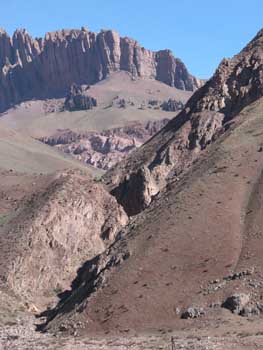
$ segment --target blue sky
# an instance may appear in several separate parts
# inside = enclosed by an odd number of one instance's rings
[[[207,78],[212,74],[223,57],[230,57],[239,51],[263,26],[263,0],[158,0],[65,0],[0,0],[0,26],[11,33],[17,28],[25,28],[34,36],[43,36],[45,32],[63,28],[78,28],[84,25],[94,32],[103,29],[114,29],[124,36],[130,36],[138,40],[142,46],[154,50],[168,48],[172,50],[176,56],[183,60],[192,74],[202,78]]]

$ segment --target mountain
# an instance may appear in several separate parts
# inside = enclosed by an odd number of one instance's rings
[[[125,41],[109,31],[94,35],[83,28],[79,31],[63,31],[47,35],[45,39],[32,39],[24,32],[16,32],[12,40],[2,31],[1,61],[7,84],[0,94],[9,94],[9,103],[20,103],[0,115],[0,340],[5,349],[51,349],[78,348],[105,349],[129,347],[133,349],[157,348],[214,349],[254,349],[262,347],[263,305],[263,281],[262,258],[263,250],[262,215],[263,123],[263,30],[236,56],[222,61],[212,78],[196,91],[199,82],[192,77],[175,79],[177,62],[169,71],[170,81],[160,78],[161,53],[152,53],[136,46],[126,67]],[[100,167],[106,169],[117,160],[124,158],[101,176],[91,177],[94,170],[42,143],[53,145]],[[84,69],[92,66],[93,82],[88,82]],[[194,84],[186,91],[187,80]],[[75,68],[63,67],[63,61]],[[170,56],[169,62],[178,61]],[[87,58],[92,65],[86,65]]]
[[[224,59],[219,66],[212,78],[190,98],[182,112],[175,118],[151,140],[139,150],[109,172],[104,179],[110,184],[112,192],[131,215],[138,213],[149,204],[154,196],[166,185],[167,179],[171,176],[179,176],[191,165],[204,149],[235,122],[234,118],[243,108],[262,96],[262,61],[263,57],[262,50],[263,33],[261,30],[256,37],[237,55],[231,59]],[[134,186],[138,188],[134,193]]]
[[[40,140],[53,146],[56,138],[57,148],[89,165],[106,170],[144,142],[161,128],[162,120],[172,119],[183,107],[193,92],[185,91],[167,85],[161,82],[150,79],[134,78],[130,73],[122,71],[111,73],[108,77],[92,86],[83,85],[79,86],[74,85],[66,98],[28,101],[22,103],[1,114],[0,121],[0,126],[15,130],[20,134]],[[108,147],[98,147],[93,143],[90,147],[89,138],[98,139]],[[80,154],[76,154],[75,150],[77,147],[76,140],[84,151]],[[146,127],[152,124],[160,126],[156,128]],[[126,130],[125,135],[118,132],[122,129]],[[64,144],[68,135],[68,145]],[[134,146],[125,148],[125,144]],[[72,107],[68,108],[69,101]],[[63,138],[57,136],[64,134]],[[62,144],[58,143],[63,140]]]
[[[72,292],[49,313],[45,330],[69,332],[73,334],[113,333],[136,334],[140,333],[155,334],[168,334],[174,330],[191,332],[196,335],[208,330],[210,335],[224,334],[237,326],[250,329],[250,324],[262,323],[262,223],[262,168],[263,100],[262,96],[263,30],[233,59],[223,60],[213,77],[193,95],[182,112],[167,124],[161,131],[104,176],[104,181],[131,217],[129,224],[119,232],[114,243],[104,252],[84,264],[72,284]]]
[[[64,30],[48,33],[42,38],[33,39],[25,30],[16,30],[11,39],[4,30],[0,30],[0,113],[16,104],[26,100],[60,97],[66,94],[72,83],[79,84],[94,84],[106,78],[110,73],[118,71],[125,71],[136,77],[155,79],[178,89],[193,91],[202,85],[202,81],[189,74],[184,64],[178,59],[173,56],[171,51],[167,50],[152,52],[142,47],[133,39],[120,37],[118,33],[110,30],[94,33],[85,28],[79,30]]]
[[[57,132],[58,129],[69,129],[72,131],[80,133],[84,131],[101,131],[117,127],[125,126],[128,123],[136,121],[145,122],[167,118],[171,119],[180,111],[163,111],[160,105],[169,99],[176,100],[179,104],[184,105],[194,92],[186,91],[171,87],[161,82],[150,79],[134,78],[130,73],[122,71],[111,73],[108,77],[85,90],[85,94],[95,99],[98,106],[85,110],[69,111],[64,108],[67,97],[47,99],[45,100],[33,100],[22,103],[12,108],[1,114],[0,119],[0,125],[15,129],[20,132],[35,138],[47,137]],[[121,106],[120,102],[124,100],[126,106]],[[158,103],[155,105],[151,105],[152,101]],[[87,84],[81,86],[87,88]]]

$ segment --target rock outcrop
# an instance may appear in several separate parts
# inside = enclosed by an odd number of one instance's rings
[[[45,181],[45,187],[25,199],[12,219],[9,225],[9,229],[5,236],[0,239],[0,243],[3,248],[3,253],[12,248],[5,260],[5,270],[0,263],[0,281],[5,281],[10,289],[25,302],[36,305],[40,309],[56,298],[57,294],[69,288],[70,282],[76,275],[78,269],[86,260],[94,257],[105,250],[114,240],[121,227],[127,224],[128,219],[125,213],[112,196],[99,184],[94,182],[86,173],[79,171],[69,171],[48,177]]]
[[[122,38],[119,34],[111,30],[103,31],[97,34],[83,28],[79,30],[63,30],[49,33],[43,38],[34,39],[24,30],[17,30],[11,39],[3,29],[0,33],[0,112],[4,111],[11,106],[22,101],[35,98],[60,97],[64,96],[73,83],[80,85],[85,84],[93,84],[107,77],[110,73],[122,70],[131,73],[134,78],[138,77],[155,79],[177,88],[185,90],[194,91],[204,83],[189,74],[184,64],[178,59],[173,56],[171,51],[167,50],[156,52],[149,51],[139,45],[137,41],[126,37]]]
[[[163,119],[158,121],[151,121],[144,123],[136,122],[124,127],[117,128],[106,130],[102,132],[88,132],[80,134],[67,130],[58,130],[57,133],[49,137],[44,137],[39,140],[51,146],[55,146],[64,153],[71,154],[74,158],[100,169],[107,170],[122,160],[122,159],[144,143],[168,123],[169,119]]]
[[[97,106],[97,102],[96,99],[88,95],[87,92],[89,90],[89,86],[78,86],[75,84],[73,84],[70,89],[70,91],[66,98],[64,105],[65,109],[70,111],[87,110],[92,109],[92,108]]]
[[[184,106],[182,102],[176,100],[170,99],[168,101],[164,101],[161,105],[162,110],[170,112],[174,112],[177,111],[182,110]]]
[[[225,302],[224,302],[222,306],[227,309],[236,314],[240,314],[250,301],[250,295],[243,293],[237,293],[227,298]]]
[[[109,172],[105,177],[105,182],[110,184],[112,192],[130,215],[134,215],[142,210],[151,202],[150,198],[155,196],[161,189],[165,187],[167,178],[172,175],[178,176],[193,163],[200,153],[204,149],[229,127],[229,123],[244,107],[263,96],[263,29],[239,54],[230,59],[224,59],[219,66],[214,75],[207,83],[192,96],[181,113],[167,124],[158,134],[137,151]],[[134,193],[134,185],[139,190]],[[132,195],[133,201],[132,207],[130,200]]]

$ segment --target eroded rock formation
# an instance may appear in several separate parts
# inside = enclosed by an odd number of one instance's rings
[[[145,208],[151,201],[151,197],[155,196],[166,184],[166,179],[172,174],[178,176],[193,162],[204,149],[229,127],[229,123],[243,108],[263,95],[263,29],[239,54],[230,59],[224,59],[219,66],[212,78],[190,98],[183,111],[166,125],[154,138],[109,172],[105,178],[105,182],[110,184],[113,193],[131,216],[136,214]],[[129,197],[133,195],[133,205],[130,201]],[[134,192],[134,186],[140,190]]]
[[[121,227],[127,224],[128,219],[125,213],[112,196],[99,184],[93,182],[92,178],[85,173],[73,170],[47,177],[45,187],[24,200],[19,206],[19,210],[10,223],[10,229],[0,241],[4,251],[12,247],[7,257],[4,272],[0,268],[1,281],[5,281],[10,289],[25,302],[36,305],[40,309],[55,298],[58,293],[68,288],[78,269],[86,260],[94,257],[105,250],[114,240],[116,235]]]
[[[17,30],[12,38],[2,29],[0,33],[0,112],[21,101],[34,98],[42,98],[64,96],[72,84],[93,84],[107,77],[110,73],[122,70],[130,72],[133,77],[138,77],[155,79],[177,88],[185,90],[193,91],[202,85],[202,81],[190,75],[185,66],[181,61],[173,56],[171,51],[167,50],[153,52],[141,47],[137,41],[126,37],[122,39],[118,33],[110,30],[102,31],[98,34],[91,32],[84,27],[80,30],[63,30],[45,34],[45,38],[38,38],[34,39],[24,30]]]
[[[176,100],[170,99],[168,101],[164,101],[161,105],[162,110],[170,112],[174,112],[177,111],[182,110],[184,106],[182,102]]]
[[[100,169],[107,170],[122,160],[122,159],[144,143],[168,123],[169,119],[163,119],[159,121],[150,121],[146,123],[133,123],[127,126],[103,131],[104,132],[88,132],[80,134],[69,130],[58,130],[57,133],[49,137],[45,137],[39,140],[49,145],[54,146],[66,153],[72,155],[79,160]]]
[[[66,109],[70,111],[87,110],[92,109],[92,108],[97,106],[97,102],[96,99],[88,95],[89,86],[78,86],[75,84],[73,84],[70,89],[70,91],[66,98],[64,105],[65,109]]]

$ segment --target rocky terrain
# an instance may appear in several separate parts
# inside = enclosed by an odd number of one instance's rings
[[[174,88],[153,80],[137,78],[133,78],[131,74],[126,72],[115,72],[101,82],[92,86],[73,84],[66,98],[26,102],[2,114],[0,118],[0,125],[16,130],[19,134],[39,140],[49,145],[55,146],[60,151],[98,169],[107,170],[136,148],[145,142],[164,126],[166,122],[180,112],[192,93]]]
[[[105,78],[112,72],[121,71],[129,72],[134,78],[138,77],[155,79],[178,89],[193,91],[202,85],[202,81],[190,75],[182,61],[174,57],[171,51],[167,50],[152,52],[142,47],[133,39],[120,37],[118,33],[110,30],[102,30],[99,34],[89,31],[86,27],[79,30],[64,30],[47,33],[44,38],[33,39],[24,29],[15,31],[11,38],[2,28],[0,34],[0,113],[16,104],[26,100],[48,98],[63,97],[72,84],[93,84]],[[77,67],[75,70],[70,67]]]
[[[107,130],[100,132],[88,132],[81,134],[76,133],[69,130],[58,130],[57,133],[49,137],[45,137],[40,139],[44,143],[57,148],[65,153],[70,154],[75,158],[98,169],[107,170],[116,164],[138,147],[139,147],[166,125],[170,119],[163,119],[159,121],[150,121],[143,124],[139,122],[128,125],[124,127]]]
[[[92,108],[97,106],[97,100],[87,95],[86,92],[89,88],[89,87],[78,86],[75,84],[73,84],[70,89],[70,91],[66,98],[64,105],[64,108],[70,111],[83,110],[87,110],[92,109]]]
[[[88,347],[92,349],[230,349],[257,349],[262,347],[263,297],[262,233],[263,105],[263,30],[236,56],[222,61],[212,78],[192,95],[188,102],[178,98],[179,93],[176,89],[155,80],[143,79],[132,72],[102,73],[102,81],[88,88],[82,81],[72,90],[71,105],[76,95],[79,111],[61,111],[60,106],[66,100],[45,101],[45,108],[55,109],[35,118],[43,100],[24,104],[2,115],[0,125],[4,126],[9,140],[24,135],[34,136],[47,144],[74,154],[92,159],[88,163],[104,168],[124,151],[129,154],[99,178],[93,179],[82,161],[77,169],[43,174],[5,168],[1,170],[0,201],[0,339],[2,348],[25,349],[80,349]],[[99,125],[111,113],[118,116]],[[148,119],[144,111],[159,115]],[[90,109],[91,98],[96,99],[97,105]],[[103,31],[104,40],[113,35]],[[176,96],[167,95],[173,89]],[[144,144],[135,150],[136,143]],[[140,122],[139,114],[145,116]]]
[[[263,40],[261,31],[249,45],[231,60],[224,60],[210,81],[193,95],[183,111],[147,142],[106,174],[103,180],[131,217],[129,222],[118,234],[113,244],[101,254],[86,262],[78,272],[70,293],[52,310],[47,313],[47,321],[43,326],[46,331],[84,336],[95,334],[105,335],[162,332],[167,335],[175,329],[179,332],[185,330],[220,328],[224,324],[229,329],[240,323],[244,329],[249,329],[250,322],[261,322],[263,281],[262,276],[261,194],[263,161],[262,154],[262,128],[261,67]]]
[[[178,89],[167,85],[158,81],[149,79],[135,78],[129,73],[124,71],[111,73],[108,77],[94,85],[79,85],[76,87],[82,91],[80,94],[83,98],[87,97],[96,100],[97,106],[90,109],[85,109],[78,107],[79,110],[69,111],[65,108],[66,97],[41,100],[34,100],[22,103],[8,110],[0,115],[0,126],[11,128],[21,133],[34,138],[47,137],[53,135],[60,129],[68,129],[78,133],[82,133],[88,131],[101,131],[124,126],[132,122],[138,122],[143,123],[167,118],[171,119],[181,110],[191,96],[193,92]],[[164,111],[162,105],[170,100],[179,107],[174,111]]]
[[[79,267],[85,261],[104,251],[106,247],[112,243],[119,229],[127,223],[127,217],[121,207],[117,204],[115,199],[106,192],[101,185],[94,184],[87,174],[76,173],[72,171],[52,176],[43,176],[34,180],[36,188],[29,195],[25,195],[23,199],[15,204],[14,212],[11,216],[5,215],[4,233],[1,237],[0,244],[2,252],[0,266],[1,280],[7,282],[9,288],[26,303],[33,303],[38,309],[47,305],[47,301],[69,287]],[[5,190],[3,195],[6,202],[10,200]]]
[[[168,176],[178,176],[188,168],[202,151],[221,134],[234,122],[234,118],[243,108],[262,96],[262,74],[263,52],[262,46],[263,40],[262,30],[241,52],[232,59],[224,59],[211,79],[190,98],[183,111],[175,118],[154,138],[140,150],[106,175],[105,181],[111,184],[112,191],[129,214],[136,214],[146,207],[154,196],[166,185]],[[133,187],[141,189],[134,194]]]

